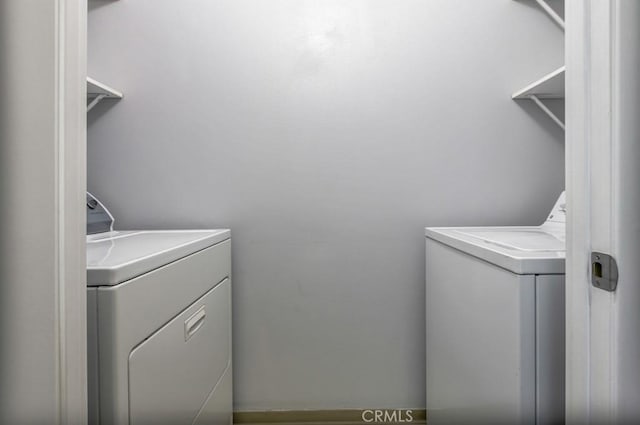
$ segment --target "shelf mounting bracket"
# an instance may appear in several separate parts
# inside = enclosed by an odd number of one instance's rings
[[[539,5],[564,31],[565,27],[565,23],[563,19],[553,10],[545,0],[536,0],[536,1]]]
[[[99,94],[101,95],[97,95],[87,106],[87,112],[89,111],[95,106],[103,99],[107,97],[107,95],[103,94]]]
[[[529,95],[528,97],[550,117],[556,124],[562,128],[562,130],[565,130],[565,125],[547,106],[535,95]]]

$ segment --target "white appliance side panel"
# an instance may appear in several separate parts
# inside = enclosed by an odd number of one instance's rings
[[[537,275],[536,280],[536,380],[537,425],[544,425],[563,424],[565,413],[565,275]]]
[[[230,362],[226,370],[202,409],[193,423],[193,425],[233,425],[233,412],[232,393],[233,389],[232,380],[232,368]]]
[[[98,350],[98,296],[96,288],[87,288],[87,361],[88,383],[88,421],[89,425],[99,425],[99,373]]]
[[[430,425],[447,424],[535,424],[535,279],[533,275],[517,275],[442,244],[427,238],[426,243],[426,404]]]
[[[230,361],[231,321],[231,295],[230,280],[226,279],[159,330],[132,351],[129,359],[130,425],[192,424],[227,368]]]

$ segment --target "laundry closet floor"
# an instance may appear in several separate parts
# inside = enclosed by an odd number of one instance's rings
[[[280,411],[250,412],[234,412],[234,424],[251,425],[360,425],[369,423],[376,424],[385,424],[389,425],[398,424],[426,424],[426,411],[422,409],[387,410],[388,415],[394,415],[386,418],[393,420],[397,420],[396,422],[375,420],[375,412],[385,412],[385,410],[377,409],[362,410],[354,409],[352,410],[318,411]]]

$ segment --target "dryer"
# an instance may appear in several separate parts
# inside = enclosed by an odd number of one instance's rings
[[[87,194],[87,275],[89,410],[89,424],[127,425],[165,424],[177,425],[232,424],[231,327],[231,242],[229,229],[199,230],[113,231],[113,218],[99,201]]]
[[[539,226],[503,227],[426,228],[426,404],[429,424],[564,424],[564,316],[565,228],[566,206],[563,192],[543,224]]]

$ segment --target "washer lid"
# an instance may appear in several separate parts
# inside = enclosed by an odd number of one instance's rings
[[[565,272],[565,224],[547,222],[541,226],[513,227],[470,227],[448,228],[428,228],[424,231],[427,237],[489,262],[518,274],[561,274]]]
[[[117,231],[100,233],[87,236],[87,286],[110,286],[118,284],[163,266],[186,256],[230,238],[230,229],[214,229],[212,230],[177,230],[155,231]]]

